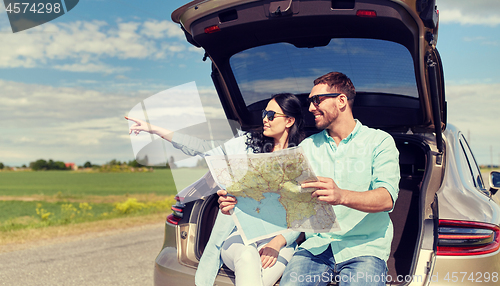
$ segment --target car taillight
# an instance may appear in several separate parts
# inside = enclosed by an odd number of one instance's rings
[[[373,18],[377,17],[377,15],[376,11],[370,10],[359,10],[356,12],[356,16],[360,17],[364,17]]]
[[[176,196],[175,198],[176,200],[176,204],[171,207],[172,212],[173,210],[172,214],[168,215],[167,218],[167,223],[173,226],[177,226],[179,223],[183,216],[183,209],[185,205],[182,203],[180,198]]]
[[[488,254],[498,250],[500,245],[500,229],[498,226],[486,223],[467,221],[445,220],[439,220],[438,235],[437,255],[457,256],[476,255]]]
[[[209,34],[220,31],[220,29],[218,25],[214,25],[212,26],[206,27],[204,30],[205,33],[208,34]]]

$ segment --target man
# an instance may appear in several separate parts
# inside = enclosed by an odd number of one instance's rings
[[[303,188],[316,188],[311,195],[332,205],[337,217],[341,230],[333,233],[305,233],[305,240],[300,246],[287,266],[279,285],[326,285],[334,280],[342,285],[384,285],[387,271],[386,262],[389,256],[393,233],[392,223],[388,214],[393,208],[397,198],[399,179],[399,155],[392,137],[384,131],[372,129],[363,125],[353,117],[352,108],[356,90],[350,79],[342,73],[331,72],[315,80],[309,98],[309,111],[314,115],[316,127],[324,130],[307,138],[300,143],[320,181],[303,184]],[[221,196],[219,200],[222,211],[226,213],[235,205],[231,197]]]

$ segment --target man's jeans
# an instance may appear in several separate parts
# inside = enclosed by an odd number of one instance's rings
[[[381,286],[385,285],[387,269],[385,262],[377,257],[369,256],[365,256],[357,257],[341,263],[336,264],[330,246],[324,252],[316,256],[304,249],[299,249],[294,255],[288,264],[282,277],[280,282],[280,286],[305,285],[326,285],[331,282],[336,282],[340,285],[345,286],[377,285]]]

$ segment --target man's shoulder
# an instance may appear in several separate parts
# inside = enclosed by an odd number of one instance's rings
[[[362,134],[364,136],[372,138],[374,140],[383,140],[388,139],[393,140],[393,137],[387,132],[383,130],[370,127],[366,126],[367,125],[362,125],[360,131],[361,131],[360,134]]]

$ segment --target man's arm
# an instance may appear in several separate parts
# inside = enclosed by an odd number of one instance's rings
[[[317,182],[311,182],[302,184],[302,188],[311,188],[318,189],[312,193],[312,197],[317,197],[318,200],[327,202],[332,205],[342,205],[361,211],[371,213],[387,211],[392,210],[393,202],[391,195],[385,188],[381,187],[376,189],[363,192],[359,192],[341,189],[337,186],[333,179],[324,177],[318,177],[319,181]]]

